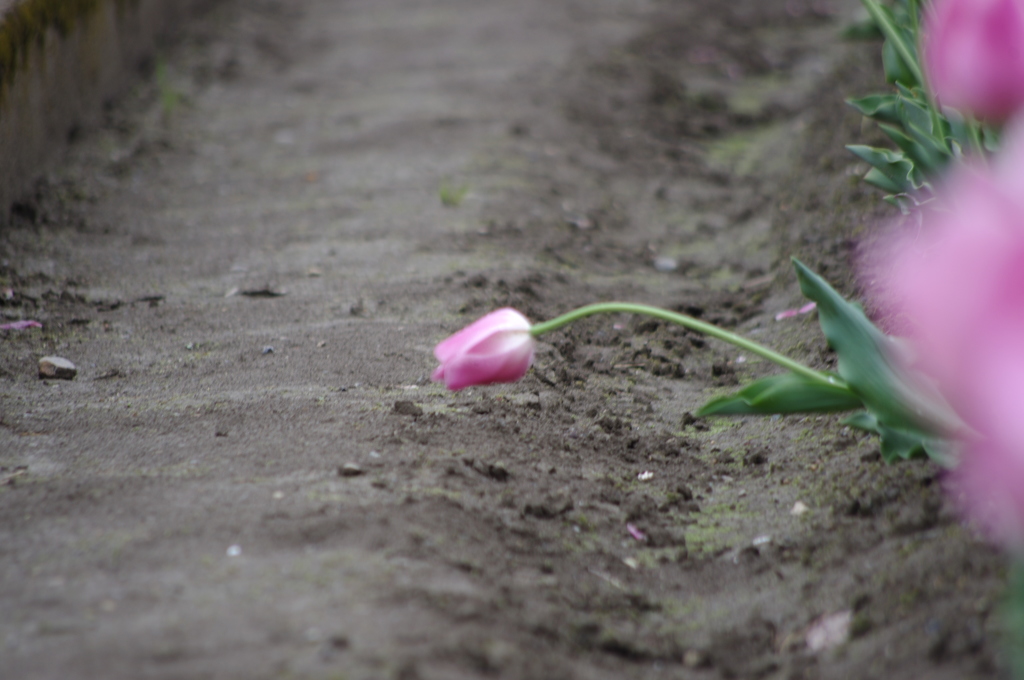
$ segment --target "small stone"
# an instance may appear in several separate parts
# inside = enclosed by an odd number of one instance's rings
[[[659,256],[654,259],[653,265],[656,271],[667,273],[675,271],[678,269],[678,263],[676,259],[668,256]]]
[[[344,477],[355,477],[364,474],[364,470],[358,464],[349,462],[344,464],[338,468],[338,475]]]
[[[710,666],[710,658],[706,651],[700,650],[688,650],[684,653],[683,660],[684,665],[689,668],[702,668]]]
[[[523,509],[523,515],[533,517],[540,519],[552,519],[561,515],[570,510],[574,507],[574,502],[572,498],[564,493],[553,493],[539,498],[535,497],[527,501]]]
[[[497,481],[503,482],[508,480],[510,476],[510,473],[503,463],[497,462],[499,463],[487,463],[485,469],[485,474],[489,477]]]
[[[668,526],[666,527],[653,527],[647,530],[648,545],[653,548],[678,547],[686,547],[685,533],[682,527]]]
[[[62,357],[48,356],[40,359],[38,364],[39,376],[42,379],[50,379],[73,380],[77,374],[77,367],[70,361]]]
[[[274,353],[274,350],[275,351],[273,346],[267,345],[269,346],[264,346],[260,352],[264,355]]]
[[[807,647],[813,654],[833,648],[847,641],[850,636],[850,629],[853,618],[852,612],[848,610],[820,617],[809,626],[805,633],[805,642]]]
[[[803,502],[797,501],[790,510],[790,514],[794,516],[801,516],[806,513],[810,509]]]
[[[394,403],[393,412],[397,414],[416,417],[423,416],[423,409],[414,403],[414,402],[406,400],[399,400]]]
[[[237,557],[242,554],[242,550],[239,545],[235,544],[228,547],[226,552],[227,556],[232,557]]]

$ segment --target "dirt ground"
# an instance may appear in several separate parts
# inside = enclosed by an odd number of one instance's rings
[[[697,419],[690,415],[708,398],[774,369],[755,358],[677,328],[629,316],[594,318],[544,338],[535,367],[521,383],[449,393],[429,381],[434,343],[491,309],[511,304],[538,321],[591,301],[619,299],[663,305],[734,329],[818,367],[833,363],[813,314],[775,322],[775,313],[803,304],[787,259],[795,254],[852,296],[856,246],[888,212],[842,145],[877,138],[841,100],[882,88],[878,44],[845,42],[838,33],[859,11],[855,0],[227,0],[169,51],[134,94],[108,108],[104,127],[78,140],[0,227],[0,312],[7,319],[38,319],[44,330],[0,331],[0,672],[3,678],[333,678],[338,679],[599,678],[946,679],[1006,677],[998,648],[998,604],[1007,565],[945,505],[939,468],[923,460],[889,467],[879,460],[877,440],[842,428],[835,416]],[[75,381],[39,380],[36,361],[54,353],[78,364]],[[822,634],[846,620],[848,641]]]

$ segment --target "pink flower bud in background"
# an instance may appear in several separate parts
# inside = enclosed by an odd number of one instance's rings
[[[436,381],[443,381],[449,390],[459,390],[469,386],[513,382],[523,377],[532,364],[537,341],[530,334],[531,324],[527,318],[514,309],[506,308],[488,314],[435,346],[434,353],[440,364],[431,377]]]
[[[922,61],[932,95],[941,106],[948,106],[981,119],[993,122],[1003,122],[1024,105],[1024,0],[935,0],[926,14],[922,32]]]
[[[924,211],[921,223],[897,241],[883,259],[880,280],[873,282],[885,305],[906,323],[918,367],[933,381],[970,430],[962,434],[960,463],[950,477],[952,491],[966,513],[994,538],[1017,549],[1024,549],[1024,136],[1021,129],[1009,131],[1001,152],[988,167],[959,166],[945,181],[941,208]]]

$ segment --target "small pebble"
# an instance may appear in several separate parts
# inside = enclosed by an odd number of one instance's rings
[[[242,549],[238,544],[229,546],[226,552],[227,556],[232,557],[239,557],[242,553]]]
[[[262,349],[262,354],[265,354],[263,355],[274,353],[274,348],[275,347],[267,345],[269,346],[264,346]]]
[[[654,473],[650,471],[644,471],[639,473],[637,477],[638,481],[648,481],[654,477]]]
[[[421,407],[417,405],[413,402],[408,400],[399,400],[394,403],[393,410],[396,414],[416,417],[424,415]]]
[[[806,513],[810,509],[803,502],[797,501],[791,509],[790,514],[796,516],[800,516]]]
[[[344,477],[354,477],[362,475],[365,471],[358,464],[349,462],[344,464],[338,468],[338,475]]]
[[[653,265],[656,271],[667,273],[676,271],[678,268],[678,263],[676,259],[668,256],[659,256],[654,259]]]
[[[40,359],[38,365],[39,377],[42,379],[52,379],[73,380],[77,374],[77,367],[70,361],[62,357],[48,356]]]
[[[710,665],[710,658],[708,654],[701,650],[687,650],[684,655],[683,660],[684,665],[689,668],[702,668]]]

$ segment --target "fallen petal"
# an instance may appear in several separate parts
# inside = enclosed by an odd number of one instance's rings
[[[849,631],[852,620],[852,611],[846,610],[837,613],[820,617],[809,626],[805,633],[805,641],[809,650],[815,653],[833,648],[847,641],[849,637]]]
[[[23,320],[0,325],[0,330],[23,330],[33,328],[42,328],[43,326],[40,322],[32,320]]]
[[[630,535],[635,539],[639,541],[646,541],[646,535],[641,530],[631,523],[627,523],[626,528]]]
[[[797,309],[790,309],[782,311],[776,314],[774,318],[778,321],[794,317],[799,315],[806,314],[816,309],[816,302],[810,302]]]

